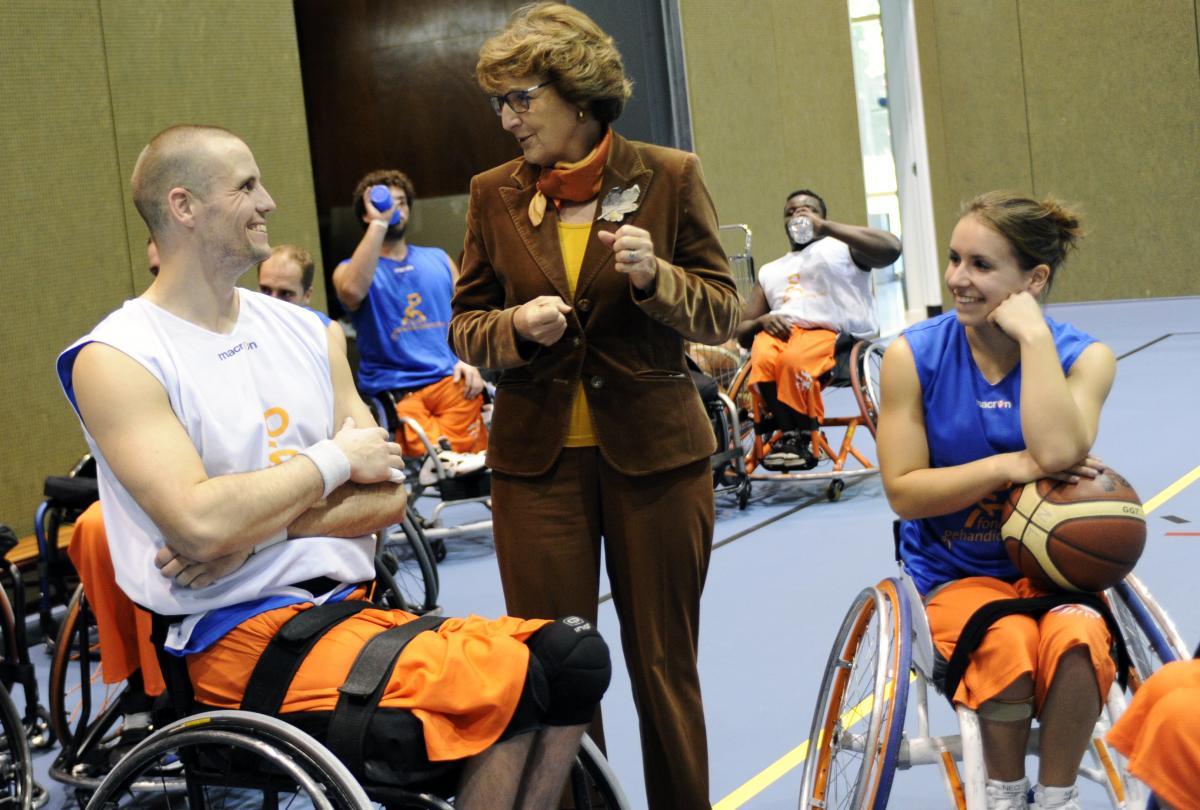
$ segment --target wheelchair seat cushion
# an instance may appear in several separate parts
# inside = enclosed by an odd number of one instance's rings
[[[74,510],[83,510],[99,499],[98,483],[96,478],[60,476],[51,476],[46,479],[44,485],[44,495],[53,502],[53,506]]]

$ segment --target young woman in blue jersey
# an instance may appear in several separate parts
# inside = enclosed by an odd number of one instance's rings
[[[1039,303],[1080,234],[1079,217],[1053,200],[1039,201],[1004,192],[990,192],[971,201],[952,233],[945,277],[955,310],[911,327],[889,347],[883,362],[879,454],[883,481],[890,504],[901,518],[901,556],[924,599],[936,648],[948,660],[964,623],[978,607],[990,601],[1036,595],[1038,590],[1013,567],[999,542],[1000,508],[1010,486],[1049,476],[1070,480],[1098,475],[1103,465],[1088,454],[1096,438],[1101,408],[1112,384],[1116,364],[1110,349],[1078,330],[1045,317]],[[1115,671],[1109,652],[1111,640],[1101,617],[1089,608],[1068,604],[1037,618],[1011,615],[994,624],[972,657],[953,700],[979,712],[988,778],[989,808],[1026,808],[1025,749],[1033,716],[1040,723],[1039,778],[1033,807],[1079,807],[1074,778]]]

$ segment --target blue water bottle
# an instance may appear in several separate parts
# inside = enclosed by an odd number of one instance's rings
[[[393,203],[392,195],[390,189],[386,186],[381,184],[371,187],[369,194],[369,198],[373,206],[382,213],[392,207]],[[392,226],[399,224],[402,218],[399,206],[397,205],[392,215],[389,225]]]

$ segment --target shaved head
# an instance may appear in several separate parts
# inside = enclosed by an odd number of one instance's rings
[[[207,194],[212,177],[213,157],[211,146],[216,141],[229,139],[240,141],[237,135],[220,127],[187,124],[173,126],[157,134],[142,151],[135,166],[131,180],[133,202],[154,237],[158,236],[168,221],[168,195],[171,189],[182,186],[203,199]]]

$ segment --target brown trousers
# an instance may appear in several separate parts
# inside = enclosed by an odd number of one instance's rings
[[[606,463],[596,447],[564,449],[548,474],[527,479],[493,472],[493,504],[495,547],[509,614],[549,618],[575,614],[595,622],[597,617],[601,537],[639,722],[647,794],[650,810],[695,810],[710,807],[706,732],[697,666],[700,600],[711,553],[715,506],[708,458],[666,472],[640,477],[625,476]]]

